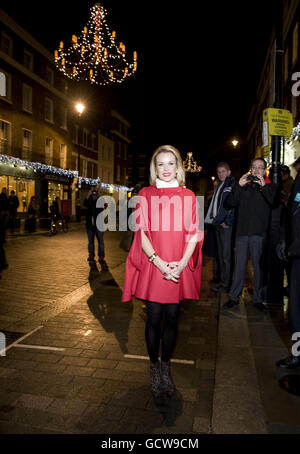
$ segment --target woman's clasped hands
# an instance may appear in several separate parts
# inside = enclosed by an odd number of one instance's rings
[[[181,261],[166,262],[159,257],[157,257],[154,263],[163,275],[165,280],[170,280],[176,283],[180,282],[179,281],[180,275],[185,267],[186,265]]]

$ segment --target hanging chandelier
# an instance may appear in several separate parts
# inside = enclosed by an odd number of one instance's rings
[[[88,80],[92,83],[103,85],[107,85],[121,83],[136,72],[137,68],[137,52],[133,51],[133,59],[130,63],[127,58],[125,45],[121,42],[117,46],[116,39],[116,31],[111,32],[106,22],[105,17],[108,13],[101,4],[97,3],[91,9],[91,15],[88,24],[84,27],[81,36],[72,35],[72,45],[65,51],[63,41],[60,42],[59,49],[54,51],[55,63],[59,70],[63,72],[65,76],[77,81]]]
[[[187,155],[187,159],[183,161],[183,166],[186,172],[201,172],[202,168],[203,167],[199,165],[198,167],[197,162],[198,161],[194,161],[192,152],[188,152]]]

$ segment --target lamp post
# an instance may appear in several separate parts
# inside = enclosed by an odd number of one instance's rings
[[[79,187],[80,167],[80,124],[79,124],[78,133],[78,158],[77,162],[78,172],[77,195],[76,202],[76,218],[77,222],[80,222],[80,200]],[[82,114],[85,110],[85,105],[81,102],[79,102],[75,104],[75,110],[77,111],[78,115],[79,123],[81,118]]]
[[[75,104],[75,110],[77,111],[79,120],[80,120],[82,114],[85,110],[85,105],[80,102],[79,102]],[[80,132],[78,129],[78,173],[80,176]]]

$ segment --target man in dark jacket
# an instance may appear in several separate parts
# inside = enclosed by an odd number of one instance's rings
[[[215,291],[226,293],[229,288],[231,275],[232,249],[232,231],[234,219],[234,209],[232,208],[225,207],[225,202],[231,191],[234,183],[234,179],[231,175],[231,171],[229,165],[224,162],[218,164],[216,169],[219,181],[211,201],[205,220],[205,224],[212,224],[217,244],[217,253],[219,261],[220,284],[211,288]]]
[[[268,228],[271,208],[274,201],[277,189],[277,185],[273,183],[265,176],[266,164],[263,158],[256,158],[251,163],[251,174],[247,173],[240,178],[239,182],[234,188],[227,200],[228,205],[234,207],[238,207],[236,243],[236,255],[234,279],[230,289],[229,295],[230,299],[223,307],[230,308],[238,304],[243,286],[249,254],[250,253],[252,261],[254,274],[254,284],[253,303],[255,307],[261,311],[267,310],[263,303],[263,278],[262,259],[264,243]]]
[[[95,237],[96,235],[98,242],[98,252],[99,262],[102,268],[103,269],[108,267],[104,259],[105,255],[104,248],[103,232],[98,229],[96,224],[97,216],[103,211],[102,208],[97,208],[96,206],[97,200],[99,196],[97,189],[94,188],[89,191],[87,196],[84,201],[84,205],[87,209],[86,214],[86,229],[88,237],[88,250],[89,254],[88,261],[90,265],[95,265],[95,244],[94,246]]]
[[[289,316],[291,329],[294,342],[297,340],[299,345],[300,333],[300,159],[299,157],[293,165],[293,166],[297,171],[297,175],[293,186],[288,205],[290,208],[290,214],[288,218],[288,221],[290,225],[289,234],[287,237],[289,242],[288,249],[288,254],[291,260],[290,288],[289,289],[290,296],[289,303]],[[292,354],[288,357],[277,362],[277,366],[282,368],[291,369],[300,368],[300,350],[299,347],[292,350]]]

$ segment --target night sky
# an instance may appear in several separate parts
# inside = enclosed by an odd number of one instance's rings
[[[132,131],[136,146],[148,152],[161,144],[167,143],[177,146],[184,156],[190,149],[198,160],[205,161],[211,150],[229,142],[235,135],[242,139],[246,139],[248,117],[253,103],[275,15],[274,7],[277,1],[211,1],[207,3],[192,1],[177,2],[171,1],[131,1],[103,0],[102,4],[108,11],[107,21],[111,30],[117,30],[117,39],[125,43],[130,54],[137,49],[139,66],[138,75],[112,92],[122,100],[122,113],[128,116],[133,126]],[[27,1],[22,4],[11,2],[1,7],[13,18],[51,51],[57,48],[60,40],[67,42],[73,34],[79,34],[88,19],[89,9],[95,2],[51,1],[40,5],[37,11],[37,2]]]

